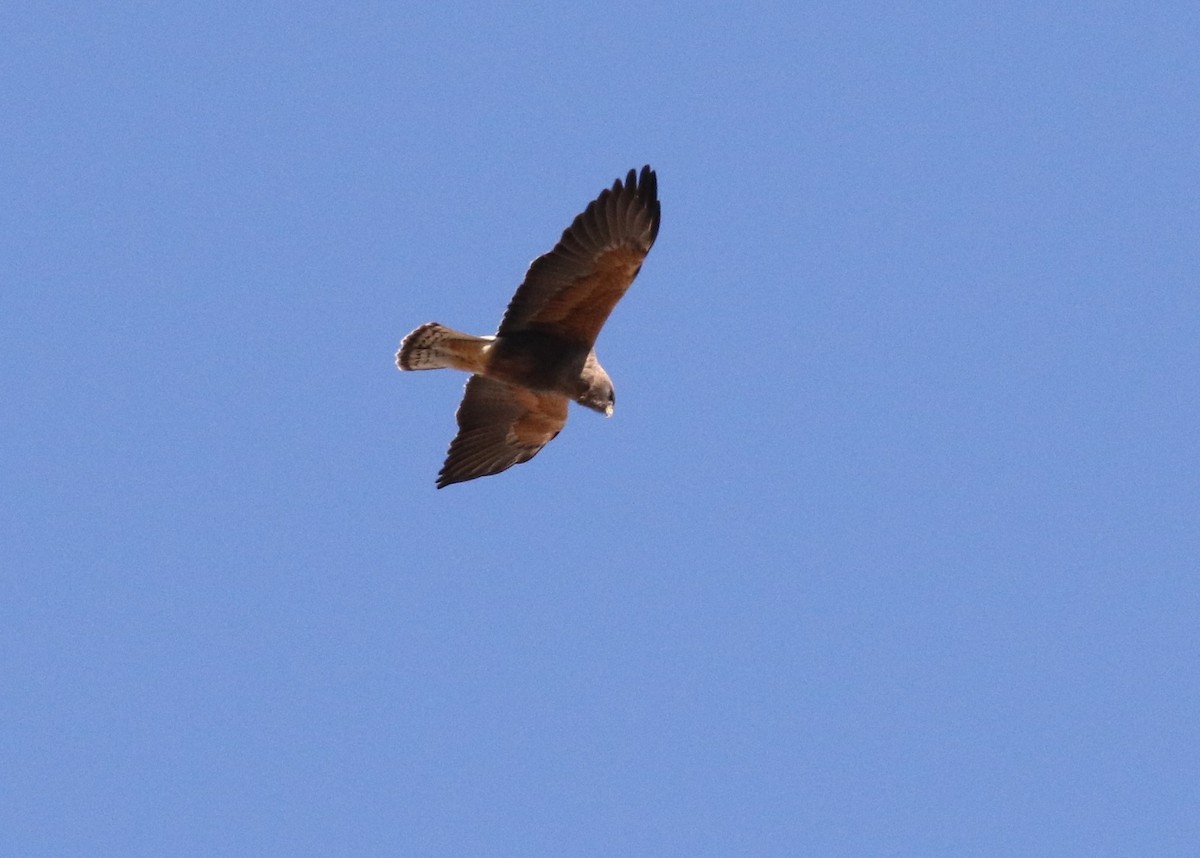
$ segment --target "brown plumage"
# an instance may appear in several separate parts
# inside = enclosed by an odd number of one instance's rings
[[[429,322],[406,336],[395,358],[400,370],[454,368],[472,373],[457,413],[458,430],[437,480],[438,487],[493,474],[530,459],[559,433],[566,421],[569,399],[611,417],[615,400],[611,381],[595,357],[594,343],[610,312],[635,279],[659,229],[660,213],[655,172],[646,166],[605,190],[570,224],[553,250],[534,260],[513,297],[495,336],[478,337]]]

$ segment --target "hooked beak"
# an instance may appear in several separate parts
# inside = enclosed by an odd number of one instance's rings
[[[613,405],[611,403],[606,405],[604,412],[604,415],[607,419],[613,415],[614,409]]]

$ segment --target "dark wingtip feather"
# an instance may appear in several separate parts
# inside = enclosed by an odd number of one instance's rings
[[[436,482],[436,488],[441,489],[451,485],[475,479],[487,475],[486,473],[473,473],[457,466],[452,469],[448,461],[441,469],[438,474]]]
[[[661,206],[657,194],[657,177],[655,171],[647,164],[642,167],[639,180],[637,184],[637,195],[650,213],[652,222],[650,241],[652,244],[658,235],[661,216]],[[631,169],[628,180],[632,185],[635,173]]]

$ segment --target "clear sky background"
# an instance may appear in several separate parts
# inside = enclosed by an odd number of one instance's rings
[[[0,854],[16,856],[1195,855],[1200,836],[1200,13],[1194,3],[1000,4],[612,4],[5,4],[0,11],[0,468]],[[392,359],[402,335],[425,320],[490,334],[526,267],[604,186],[647,161],[658,171],[663,216],[658,243],[598,342],[619,396],[611,421],[576,406],[563,433],[533,461],[498,476],[434,491],[464,378],[451,372],[400,375]]]

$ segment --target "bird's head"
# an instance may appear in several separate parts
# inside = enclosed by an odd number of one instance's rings
[[[579,403],[608,417],[612,416],[615,404],[615,393],[612,381],[596,359],[594,353],[589,354],[580,378],[580,392],[576,399]]]

